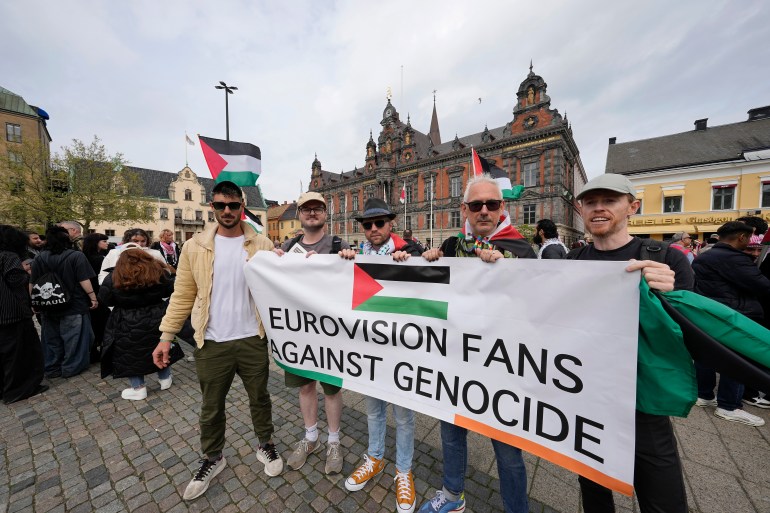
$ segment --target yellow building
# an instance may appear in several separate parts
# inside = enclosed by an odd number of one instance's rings
[[[770,106],[750,110],[747,121],[711,127],[707,127],[707,119],[697,120],[693,131],[625,143],[615,143],[615,138],[611,138],[608,151],[606,172],[623,174],[629,178],[637,189],[642,204],[639,213],[630,219],[629,232],[637,236],[665,240],[678,231],[685,231],[703,241],[726,222],[747,215],[757,215],[770,222]]]
[[[199,177],[191,168],[185,167],[177,173],[132,167],[128,168],[138,174],[143,184],[143,199],[148,202],[150,213],[155,219],[151,222],[111,222],[99,223],[91,226],[91,231],[103,233],[111,237],[121,238],[127,228],[141,228],[148,232],[153,241],[157,240],[161,230],[168,229],[174,231],[176,243],[181,243],[189,239],[195,234],[216,223],[213,210],[209,206],[211,191],[215,183],[212,179]],[[247,208],[258,217],[260,223],[264,225],[267,215],[267,209],[259,187],[242,187],[246,197]]]
[[[301,232],[301,225],[297,215],[297,206],[296,202],[291,202],[277,220],[278,226],[278,239],[282,244],[285,240],[293,238]]]
[[[0,140],[0,155],[7,155],[12,159],[21,157],[21,144],[29,140],[39,141],[48,151],[50,147],[51,138],[45,123],[49,116],[43,110],[29,104],[20,96],[0,86],[0,126],[4,131],[4,135]]]

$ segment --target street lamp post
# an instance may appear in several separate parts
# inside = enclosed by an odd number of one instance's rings
[[[233,94],[233,92],[239,88],[232,86],[227,86],[226,82],[221,81],[218,83],[221,84],[214,87],[217,89],[225,89],[226,111],[226,139],[229,143],[229,113],[228,94]]]

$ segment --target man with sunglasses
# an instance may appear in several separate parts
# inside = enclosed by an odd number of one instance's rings
[[[199,468],[183,494],[185,500],[193,500],[206,492],[212,478],[222,471],[226,464],[223,455],[226,425],[225,404],[234,376],[238,374],[248,395],[253,426],[260,443],[256,450],[257,459],[264,464],[265,473],[270,476],[278,476],[283,468],[283,462],[272,441],[273,429],[271,401],[267,388],[269,360],[264,328],[248,288],[243,271],[246,262],[258,251],[273,251],[273,243],[240,219],[244,207],[242,190],[235,184],[224,180],[213,187],[211,206],[218,224],[198,234],[185,244],[179,260],[174,291],[160,326],[161,338],[153,354],[155,365],[162,369],[169,365],[169,353],[171,345],[190,314],[195,334],[196,348],[194,352],[197,373],[202,393],[200,420],[201,459]]]
[[[448,237],[440,247],[424,251],[423,256],[427,261],[435,261],[442,257],[475,257],[491,264],[501,258],[536,258],[536,254],[526,240],[512,225],[503,200],[501,191],[496,181],[487,174],[468,180],[460,212],[465,220],[462,236]],[[443,460],[443,486],[434,497],[421,506],[418,513],[447,513],[465,510],[464,484],[467,467],[467,429],[441,421],[441,433]],[[496,457],[500,482],[500,491],[506,513],[528,513],[527,477],[521,449],[493,439],[492,442]]]
[[[326,202],[323,196],[316,192],[303,192],[297,202],[297,210],[303,234],[287,241],[280,247],[273,251],[280,256],[293,251],[304,253],[308,257],[315,254],[339,253],[342,249],[349,250],[349,244],[336,236],[331,236],[325,233],[325,225],[327,217]],[[299,388],[299,404],[305,428],[305,435],[287,459],[288,466],[294,470],[301,468],[305,463],[309,455],[322,449],[317,428],[318,406],[316,380],[285,371],[285,383],[288,388]],[[343,401],[340,387],[321,381],[321,386],[323,390],[328,432],[326,453],[325,474],[340,473],[343,465],[342,448],[340,444],[340,430]]]
[[[363,245],[363,255],[391,255],[394,261],[405,261],[411,256],[420,256],[421,250],[414,241],[406,241],[392,232],[393,220],[396,216],[384,200],[371,198],[366,201],[362,215],[356,219],[363,227],[366,240]],[[393,404],[393,411],[396,423],[396,474],[395,478],[397,507],[398,513],[413,513],[416,499],[411,468],[414,450],[414,412],[409,409]],[[386,426],[387,401],[366,396],[369,437],[367,453],[363,456],[364,460],[345,481],[346,488],[350,491],[361,490],[373,478],[385,469],[384,450]],[[340,256],[351,260],[355,258],[356,251],[352,249],[340,251]]]

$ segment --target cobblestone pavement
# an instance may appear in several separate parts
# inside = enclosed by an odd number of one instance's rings
[[[173,366],[174,382],[170,390],[161,392],[154,377],[148,377],[148,400],[127,402],[119,397],[126,380],[100,380],[96,364],[78,378],[52,380],[48,393],[0,409],[0,513],[35,511],[49,513],[98,511],[102,513],[135,512],[263,511],[272,512],[395,512],[393,451],[395,446],[393,424],[389,422],[386,458],[390,461],[385,472],[360,492],[349,493],[344,487],[344,478],[358,463],[367,445],[365,405],[360,395],[346,391],[342,428],[342,444],[346,451],[343,475],[325,476],[323,459],[314,454],[300,471],[285,470],[281,476],[269,478],[263,472],[254,450],[257,442],[249,419],[247,397],[238,377],[229,396],[227,442],[224,453],[228,464],[203,497],[186,503],[180,497],[197,466],[199,390],[193,363],[183,360]],[[770,512],[770,427],[754,428],[714,419],[712,411],[694,408],[689,418],[675,420],[692,513]],[[575,475],[545,461],[526,454],[532,513],[579,513],[579,492]],[[466,492],[469,513],[502,511],[492,445],[483,436],[469,436],[470,463]],[[440,487],[441,457],[438,421],[418,414],[413,468],[419,503]],[[274,404],[275,440],[284,460],[303,432],[295,390],[284,388],[282,371],[274,365],[269,385]],[[619,512],[639,511],[633,499],[616,495]],[[323,409],[318,427],[325,433]]]

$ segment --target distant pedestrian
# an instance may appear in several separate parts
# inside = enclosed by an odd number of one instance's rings
[[[174,233],[169,229],[164,229],[160,232],[159,241],[152,243],[150,247],[155,250],[159,251],[164,257],[169,265],[176,269],[181,249],[174,241]]]
[[[91,266],[96,274],[100,272],[103,261],[108,251],[108,238],[105,234],[97,233],[92,233],[84,237],[83,242],[83,252]],[[91,324],[94,336],[91,348],[91,354],[90,359],[92,363],[99,361],[106,323],[109,315],[109,310],[106,305],[100,302],[99,306],[90,312]],[[91,280],[93,290],[98,292],[99,288],[98,279],[96,275]]]
[[[537,255],[538,259],[561,259],[565,258],[568,252],[567,248],[559,238],[557,227],[553,221],[549,219],[542,219],[536,222],[536,233],[542,239],[542,244]]]
[[[162,263],[167,263],[166,259],[161,252],[149,247],[151,241],[149,236],[145,230],[137,228],[133,228],[125,231],[122,244],[108,252],[103,262],[98,278],[99,283],[102,283],[109,272],[114,268],[121,253],[127,249],[134,248],[140,248],[147,252]]]
[[[683,253],[686,257],[689,263],[692,264],[694,260],[693,245],[693,238],[686,232],[676,232],[671,239],[670,247]]]
[[[160,340],[153,354],[156,366],[161,369],[169,366],[171,345],[191,313],[197,347],[194,353],[196,368],[202,395],[200,414],[200,440],[203,457],[199,462],[199,467],[183,494],[183,500],[192,500],[204,494],[214,477],[224,469],[226,462],[223,454],[226,426],[225,403],[235,375],[239,375],[248,395],[252,423],[260,444],[256,447],[256,458],[265,465],[264,470],[268,476],[277,476],[283,471],[283,462],[272,440],[274,429],[271,398],[267,388],[270,361],[267,341],[263,325],[247,285],[243,269],[249,259],[258,251],[273,251],[273,243],[240,219],[244,208],[242,191],[235,183],[223,181],[213,186],[211,205],[217,224],[188,240],[181,254],[174,291],[160,327]]]
[[[113,271],[109,274],[100,288],[99,297],[100,303],[113,307],[106,327],[101,362],[102,377],[128,378],[130,387],[122,391],[122,399],[143,400],[148,396],[144,376],[157,371],[161,391],[170,388],[172,381],[170,365],[158,371],[153,361],[152,353],[156,346],[160,323],[165,313],[167,304],[164,298],[168,298],[173,291],[173,278],[170,272],[171,268],[162,264],[141,249],[128,249],[121,254]],[[180,358],[180,352],[176,351],[176,358]]]
[[[82,226],[79,222],[75,221],[63,221],[58,224],[58,226],[64,227],[67,231],[74,250],[82,251],[82,240],[83,242]]]
[[[33,322],[28,288],[29,276],[22,267],[21,259],[26,257],[27,236],[16,228],[6,225],[0,225],[0,397],[5,404],[16,402],[45,391],[48,387],[41,384],[44,372],[44,363],[41,342]]]
[[[27,242],[25,258],[29,258],[34,259],[44,247],[45,245],[44,241],[41,239],[39,233],[32,231],[25,231],[24,233],[28,238]]]
[[[47,310],[42,312],[42,338],[45,361],[45,373],[48,378],[62,377],[66,378],[79,374],[90,365],[89,355],[93,334],[90,322],[89,310],[95,309],[98,305],[96,294],[91,283],[94,272],[83,252],[72,250],[72,243],[66,229],[55,225],[46,232],[46,249],[33,260],[31,280],[33,284],[43,274],[51,271],[56,273],[71,296],[69,303],[61,310]]]

